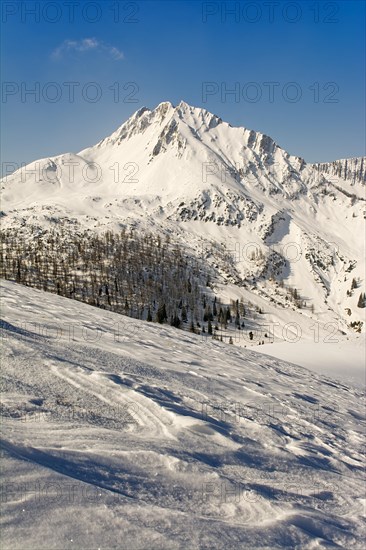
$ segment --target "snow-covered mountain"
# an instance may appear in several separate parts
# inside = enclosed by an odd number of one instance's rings
[[[1,332],[3,348],[2,359],[2,547],[6,550],[17,548],[46,549],[101,548],[195,550],[364,548],[365,464],[364,430],[365,412],[362,392],[352,386],[270,357],[215,341],[157,324],[146,323],[7,281],[0,284],[3,298]]]
[[[308,164],[301,158],[290,155],[267,136],[255,131],[229,125],[206,110],[192,107],[183,102],[176,106],[164,101],[153,110],[145,108],[139,110],[110,136],[77,154],[70,153],[37,161],[13,173],[2,182],[2,220],[4,228],[22,227],[25,233],[32,227],[56,227],[59,223],[73,230],[82,227],[100,231],[128,226],[165,234],[216,267],[227,283],[239,288],[250,285],[254,297],[265,298],[268,311],[276,317],[279,306],[287,306],[275,287],[280,280],[288,287],[294,288],[306,306],[300,315],[338,324],[336,329],[347,332],[363,325],[365,308],[358,308],[359,293],[365,291],[365,158],[357,158],[322,164]],[[212,252],[212,246],[218,243],[232,256],[230,261],[222,262]]]

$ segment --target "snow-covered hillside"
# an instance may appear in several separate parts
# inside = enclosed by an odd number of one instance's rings
[[[358,306],[361,294],[365,292],[365,158],[348,159],[325,164],[310,165],[299,157],[291,156],[267,136],[255,131],[231,126],[206,110],[192,107],[183,102],[176,106],[164,101],[153,110],[145,108],[139,110],[110,136],[77,154],[71,153],[36,161],[2,180],[2,225],[4,229],[20,228],[25,237],[31,242],[40,229],[57,228],[74,233],[88,228],[94,231],[119,230],[124,227],[161,235],[183,246],[191,256],[198,256],[217,271],[217,282],[232,284],[238,289],[250,288],[254,304],[265,303],[275,322],[281,322],[280,310],[289,305],[275,284],[280,282],[288,289],[295,289],[302,307],[300,327],[321,319],[323,324],[337,323],[336,333],[340,335],[365,330],[365,308]],[[218,244],[225,253],[219,256],[213,252]]]
[[[364,398],[357,389],[265,355],[209,340],[164,326],[139,321],[6,281],[1,284],[3,299],[2,340],[3,344],[2,449],[3,476],[2,515],[2,545],[4,549],[99,548],[153,549],[330,548],[363,548],[365,533],[363,516],[365,503],[364,478],[365,454],[363,435],[365,419]]]

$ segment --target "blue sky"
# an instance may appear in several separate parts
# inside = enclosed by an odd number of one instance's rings
[[[269,135],[290,153],[301,156],[310,162],[326,161],[365,154],[364,107],[365,83],[365,3],[361,1],[317,2],[310,1],[284,2],[279,0],[235,2],[163,1],[119,2],[115,1],[19,2],[2,0],[2,162],[21,163],[70,151],[77,152],[110,134],[136,110],[145,105],[152,108],[165,99],[177,104],[182,98],[188,103],[208,109],[232,124],[258,130]],[[37,94],[26,94],[34,88]]]

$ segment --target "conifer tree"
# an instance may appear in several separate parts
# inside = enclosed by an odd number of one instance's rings
[[[366,306],[366,295],[365,293],[361,293],[359,297],[357,306],[360,308],[365,308]]]
[[[160,306],[159,307],[157,313],[157,322],[161,324],[165,322],[167,320],[167,316],[165,303],[164,303]]]
[[[180,328],[181,321],[180,320],[177,314],[175,314],[175,315],[171,317],[171,326],[175,327],[176,328]]]
[[[227,307],[225,313],[225,323],[230,322],[231,322],[232,319],[230,309],[231,308]]]

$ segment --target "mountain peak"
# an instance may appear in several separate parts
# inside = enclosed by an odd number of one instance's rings
[[[166,114],[167,112],[171,110],[174,111],[175,107],[174,106],[171,102],[167,101],[165,101],[160,103],[153,109],[152,113],[162,113]]]
[[[195,107],[190,105],[184,101],[182,100],[181,100],[178,105],[177,108],[181,110],[191,110],[195,109]]]
[[[154,110],[157,110],[165,108],[173,108],[174,110],[174,105],[169,101],[163,101],[156,106]]]

